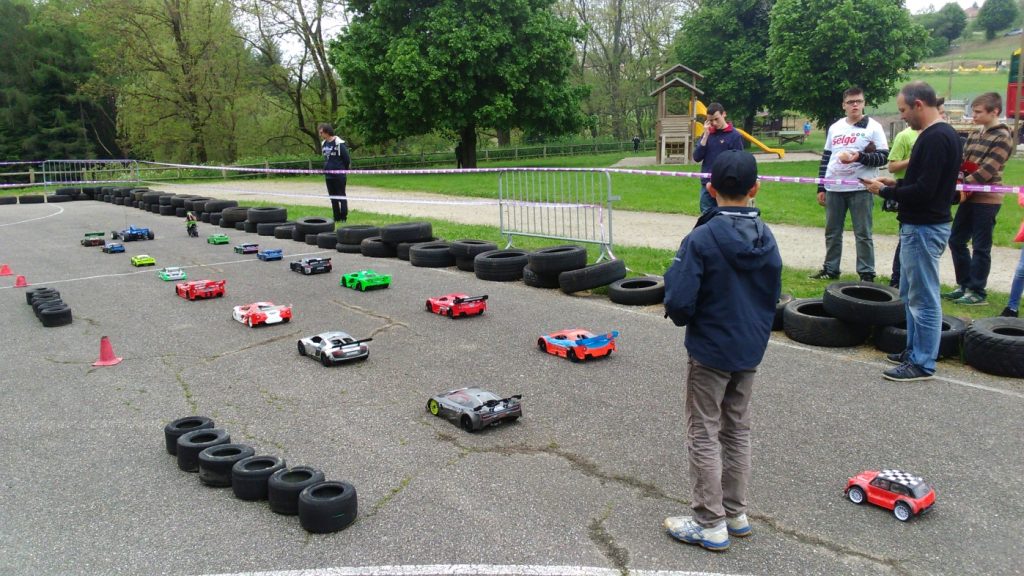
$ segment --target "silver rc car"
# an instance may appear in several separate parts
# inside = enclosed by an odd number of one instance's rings
[[[369,352],[366,342],[372,341],[372,338],[357,340],[344,331],[331,331],[298,340],[297,347],[300,355],[318,359],[325,367],[348,361],[368,358]]]
[[[436,416],[445,418],[458,423],[465,431],[472,432],[503,421],[514,421],[522,416],[521,400],[522,396],[517,394],[507,398],[503,398],[491,392],[475,387],[468,387],[446,392],[432,397],[427,403],[427,411]]]

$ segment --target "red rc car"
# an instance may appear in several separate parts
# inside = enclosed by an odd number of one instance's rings
[[[849,479],[845,491],[846,497],[855,504],[870,503],[893,511],[894,516],[899,520],[905,522],[915,515],[922,514],[931,508],[935,501],[935,492],[922,478],[896,469],[885,469],[880,472],[870,470],[864,471]]]
[[[258,302],[250,304],[233,307],[232,317],[237,321],[248,325],[250,328],[262,324],[266,324],[287,323],[292,318],[292,309],[291,305],[275,305],[271,302]]]
[[[541,351],[558,356],[565,357],[574,362],[579,362],[586,359],[609,355],[617,349],[615,341],[619,333],[615,331],[600,335],[595,335],[587,330],[576,328],[578,329],[561,330],[539,338],[537,342],[538,347]]]
[[[224,296],[225,292],[226,280],[196,280],[177,284],[175,288],[177,296],[190,300],[218,297]]]
[[[454,318],[461,316],[481,315],[487,308],[486,302],[488,295],[476,296],[471,296],[461,293],[452,293],[447,295],[429,298],[426,303],[426,310],[433,313]]]

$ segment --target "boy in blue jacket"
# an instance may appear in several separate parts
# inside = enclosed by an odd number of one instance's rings
[[[759,189],[756,160],[746,151],[724,150],[713,163],[708,189],[716,198],[719,206],[702,215],[693,231],[683,239],[677,255],[665,276],[665,314],[678,326],[686,326],[685,346],[689,355],[685,394],[686,444],[692,492],[692,516],[666,517],[664,526],[674,538],[712,550],[724,550],[730,546],[729,536],[745,537],[752,531],[746,515],[746,494],[751,472],[751,449],[749,407],[755,374],[765,352],[781,287],[782,260],[773,234],[759,218],[759,209],[746,207]]]

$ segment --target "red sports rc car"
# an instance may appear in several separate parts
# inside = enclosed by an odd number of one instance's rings
[[[907,522],[913,515],[918,515],[930,509],[935,501],[935,492],[922,478],[896,469],[885,469],[879,472],[871,470],[864,471],[849,479],[844,493],[850,501],[856,504],[867,502],[893,511],[894,516],[900,521]]]
[[[429,298],[426,303],[426,310],[433,313],[441,315],[445,315],[452,319],[461,316],[481,315],[487,308],[486,302],[488,295],[476,296],[471,296],[461,293],[452,293],[447,295]]]
[[[265,324],[286,323],[292,318],[292,310],[291,305],[275,305],[271,302],[257,302],[255,303],[234,307],[232,315],[235,320],[251,327],[258,325]]]
[[[561,330],[539,338],[537,342],[538,347],[541,351],[558,356],[565,357],[574,362],[579,362],[589,358],[594,358],[609,355],[617,349],[615,340],[618,336],[618,331],[613,331],[605,334],[597,335],[583,329],[578,329]]]
[[[181,297],[190,300],[218,297],[224,296],[225,292],[226,280],[196,280],[182,283],[177,283],[175,286],[176,294]]]

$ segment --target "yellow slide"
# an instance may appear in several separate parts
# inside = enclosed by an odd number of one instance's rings
[[[707,111],[706,107],[702,102],[698,100],[695,106],[696,108],[694,134],[694,138],[698,139],[702,137],[704,129],[704,123],[707,117]],[[758,139],[739,128],[734,126],[734,127],[745,139],[766,152],[777,154],[780,159],[784,158],[785,154],[785,150],[780,148],[770,148]]]

